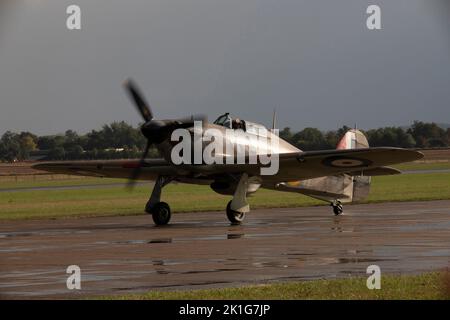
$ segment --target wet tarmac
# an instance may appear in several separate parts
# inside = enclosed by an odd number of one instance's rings
[[[79,298],[89,296],[136,293],[157,290],[189,289],[234,286],[282,281],[343,277],[366,274],[366,268],[373,264],[380,266],[382,273],[416,273],[448,267],[450,260],[450,201],[392,203],[346,206],[345,215],[334,217],[329,207],[319,207],[252,210],[242,226],[230,226],[223,212],[173,214],[171,226],[154,227],[150,216],[142,216],[0,222],[0,298]],[[68,290],[66,268],[70,265],[78,265],[81,269],[81,290]]]

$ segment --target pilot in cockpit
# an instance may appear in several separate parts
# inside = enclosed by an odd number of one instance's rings
[[[218,117],[214,122],[214,124],[215,124],[226,127],[232,129],[240,129],[245,130],[245,125],[244,121],[239,119],[239,118],[232,119],[229,114],[230,113],[225,113],[225,114]]]
[[[243,131],[244,127],[243,122],[238,118],[237,118],[232,121],[232,129],[242,129]]]

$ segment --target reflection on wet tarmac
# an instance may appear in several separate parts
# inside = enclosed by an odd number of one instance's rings
[[[228,234],[227,235],[227,239],[240,239],[245,237],[245,234],[241,233],[230,233]]]
[[[162,238],[160,239],[153,239],[147,242],[147,243],[151,244],[158,243],[172,243],[172,239],[170,238]]]
[[[254,210],[248,216],[246,223],[240,226],[230,226],[222,212],[175,214],[173,225],[166,228],[153,228],[149,216],[8,222],[0,224],[0,297],[80,297],[80,295],[117,294],[148,291],[154,289],[183,289],[273,281],[303,280],[365,274],[368,264],[378,264],[384,272],[421,272],[448,266],[450,253],[450,201],[425,202],[347,206],[345,215],[335,218],[326,207]],[[82,271],[82,291],[75,294],[66,289],[66,267],[72,264],[79,265]]]

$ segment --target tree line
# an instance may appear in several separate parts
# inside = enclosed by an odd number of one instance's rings
[[[140,157],[147,141],[137,129],[124,122],[114,122],[108,125],[104,125],[100,130],[93,130],[87,134],[81,135],[72,130],[67,130],[64,134],[39,136],[29,132],[14,133],[9,131],[3,134],[0,140],[0,161],[8,162],[29,160],[31,158],[39,158],[47,160],[82,160],[105,159],[136,158]],[[150,156],[156,156],[156,150],[152,150]]]
[[[419,121],[415,121],[409,128],[399,127],[385,127],[363,131],[367,138],[370,146],[375,147],[388,146],[406,148],[427,148],[450,147],[450,128],[445,129],[434,123],[426,123]],[[311,150],[334,149],[341,138],[350,128],[345,126],[337,130],[323,132],[315,128],[306,128],[297,132],[292,132],[290,128],[285,128],[279,132],[281,137],[302,150],[306,151]]]
[[[79,135],[76,131],[68,130],[63,134],[39,136],[29,132],[16,133],[8,131],[3,134],[0,140],[0,161],[5,162],[22,161],[37,158],[42,158],[46,160],[75,160],[139,158],[147,142],[138,129],[124,122],[114,122],[108,125],[104,125],[100,130],[93,130],[87,134]],[[423,148],[450,147],[450,128],[444,129],[435,123],[426,123],[416,120],[409,128],[397,127],[386,127],[364,131],[371,146],[390,146],[408,148]],[[336,130],[324,131],[309,127],[296,132],[287,127],[279,132],[281,137],[302,150],[334,149],[341,138],[349,128],[345,126]],[[153,148],[148,157],[158,157],[158,152]]]

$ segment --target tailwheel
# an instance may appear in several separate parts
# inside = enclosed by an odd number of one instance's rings
[[[153,220],[156,225],[167,225],[170,220],[171,216],[171,212],[170,208],[168,204],[164,202],[158,202],[149,210],[152,215]]]
[[[336,201],[335,201],[331,204],[333,208],[333,211],[336,216],[341,215],[343,212],[343,207],[342,203],[338,200]]]
[[[236,211],[231,209],[231,202],[233,201],[229,201],[227,205],[226,211],[227,217],[232,224],[241,224],[243,221],[245,217],[245,213],[243,212]]]

